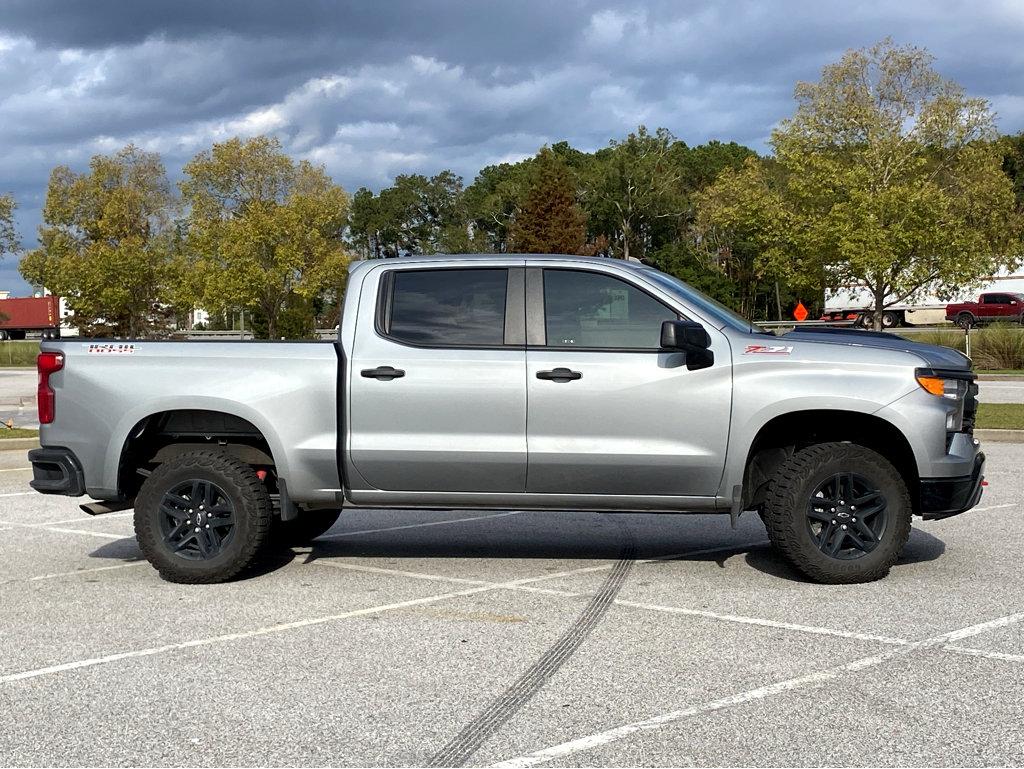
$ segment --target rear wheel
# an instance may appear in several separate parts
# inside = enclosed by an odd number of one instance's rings
[[[874,581],[887,575],[909,537],[911,525],[911,508],[908,490],[900,474],[883,456],[864,447],[846,443],[823,443],[797,451],[783,463],[769,487],[763,516],[770,540],[796,568],[815,581],[836,584]]]
[[[134,519],[136,535],[144,555],[166,580],[182,583],[214,583],[229,580],[251,564],[263,547],[269,534],[272,512],[269,494],[253,469],[235,457],[216,451],[199,451],[177,456],[160,465],[146,480],[137,496]]]
[[[882,326],[885,328],[892,328],[900,326],[900,317],[898,313],[891,311],[887,311],[882,314]]]
[[[972,313],[966,312],[962,312],[956,316],[955,324],[961,328],[968,329],[976,325],[976,320]]]
[[[329,530],[337,521],[342,511],[338,509],[300,511],[297,518],[287,521],[283,521],[279,518],[275,518],[273,523],[271,539],[275,546],[288,547],[305,546]]]

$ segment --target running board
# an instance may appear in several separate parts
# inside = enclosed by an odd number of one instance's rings
[[[80,505],[80,509],[86,513],[93,516],[116,512],[132,508],[133,506],[133,501],[109,501],[105,502],[96,502]]]

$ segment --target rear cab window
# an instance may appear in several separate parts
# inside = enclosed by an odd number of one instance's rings
[[[388,339],[416,346],[439,347],[481,347],[502,346],[505,341],[505,322],[508,275],[508,268],[472,268],[468,269],[417,269],[388,271],[382,283],[377,330]]]

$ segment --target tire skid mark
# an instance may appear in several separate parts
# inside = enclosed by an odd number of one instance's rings
[[[596,627],[613,604],[635,563],[636,546],[631,533],[619,522],[624,530],[626,541],[617,561],[597,592],[577,619],[539,659],[426,763],[428,767],[462,767],[474,753],[524,706],[555,674],[578,649]]]

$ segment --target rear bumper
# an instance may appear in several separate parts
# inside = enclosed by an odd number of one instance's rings
[[[979,453],[975,459],[972,473],[967,476],[947,478],[922,478],[920,484],[920,513],[925,520],[933,520],[947,518],[965,512],[975,506],[981,498],[984,475],[985,457],[984,453]]]
[[[83,496],[86,491],[83,471],[80,463],[74,453],[69,449],[61,447],[48,447],[32,450],[27,454],[33,470],[33,480],[29,483],[33,489],[45,494],[58,494],[70,496]]]

